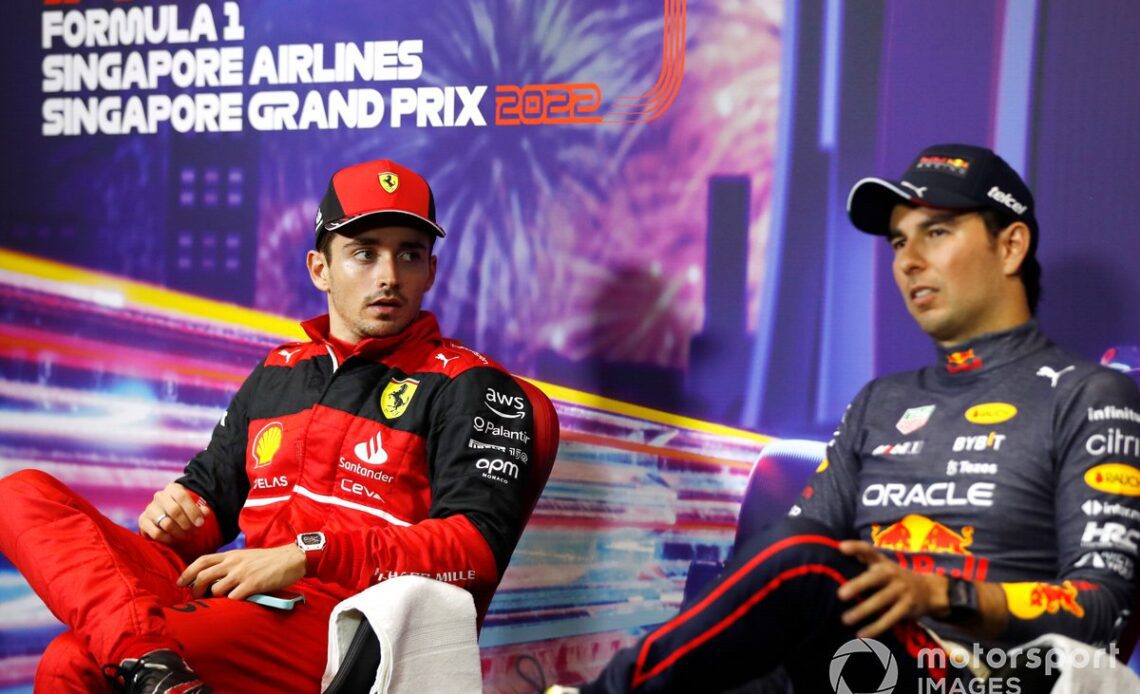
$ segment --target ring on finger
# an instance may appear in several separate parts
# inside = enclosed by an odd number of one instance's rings
[[[161,528],[161,524],[163,520],[167,519],[170,515],[163,513],[154,521],[155,525]]]

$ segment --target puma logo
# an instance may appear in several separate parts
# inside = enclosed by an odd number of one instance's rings
[[[443,367],[446,368],[449,362],[458,358],[459,357],[446,357],[441,353],[437,353],[433,356],[439,360],[443,363]]]
[[[912,184],[906,181],[902,181],[900,185],[906,186],[912,189],[915,193],[917,197],[922,198],[924,197],[924,194],[928,187],[926,186],[920,187]]]
[[[1061,376],[1067,372],[1072,370],[1076,367],[1069,365],[1058,372],[1047,366],[1040,367],[1035,375],[1051,379],[1051,388],[1055,388]]]
[[[286,364],[288,364],[293,356],[301,350],[298,349],[292,350],[282,349],[276,352],[285,359]]]

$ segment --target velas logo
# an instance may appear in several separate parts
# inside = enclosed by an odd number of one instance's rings
[[[283,437],[283,424],[277,421],[266,424],[255,436],[251,448],[254,458],[254,467],[259,468],[267,466],[272,463],[275,456],[280,449]]]
[[[378,175],[378,179],[381,186],[387,193],[391,194],[395,193],[399,186],[399,176],[392,172],[383,172]]]
[[[890,694],[894,690],[899,676],[897,663],[893,654],[885,645],[874,639],[853,639],[841,645],[833,655],[829,668],[829,681],[833,691],[837,694],[850,694],[854,691],[844,677],[844,672],[852,655],[871,654],[877,658],[883,673],[881,679],[874,677],[879,683],[867,693],[882,694]],[[861,686],[858,691],[864,691]]]
[[[387,419],[394,419],[400,417],[407,409],[419,385],[418,379],[393,379],[387,384],[382,393],[380,399],[381,411]]]
[[[1036,619],[1045,614],[1056,614],[1062,610],[1070,613],[1079,618],[1083,618],[1085,612],[1078,599],[1082,587],[1087,588],[1092,586],[1084,582],[1067,580],[1060,585],[1037,582],[1005,583],[1000,584],[1006,595],[1008,607],[1011,613],[1020,619],[1029,620]]]
[[[936,155],[921,156],[915,166],[916,169],[925,170],[931,170],[956,176],[962,178],[966,177],[970,166],[969,160],[959,157],[951,157]]]
[[[1099,491],[1127,496],[1140,496],[1140,470],[1130,465],[1119,463],[1107,463],[1090,468],[1084,475],[1084,482],[1090,487]]]
[[[973,542],[974,526],[963,526],[959,533],[939,522],[918,514],[909,514],[898,521],[885,527],[874,523],[871,529],[872,543],[880,549],[909,552],[925,552],[939,554],[970,555],[968,548]]]
[[[1001,190],[998,186],[993,186],[987,193],[988,197],[996,201],[1012,210],[1018,214],[1024,214],[1028,209],[1028,205],[1021,203],[1011,194]]]
[[[969,349],[964,351],[958,351],[948,354],[946,360],[946,368],[947,372],[953,374],[975,370],[983,366],[983,362],[981,358],[976,355],[973,349]]]
[[[929,420],[936,408],[935,404],[925,406],[910,408],[905,411],[896,424],[896,429],[905,435],[913,432],[924,426]]]
[[[985,425],[1001,423],[1016,417],[1018,410],[1013,404],[999,402],[990,402],[975,405],[967,409],[964,414],[965,419],[973,424]]]

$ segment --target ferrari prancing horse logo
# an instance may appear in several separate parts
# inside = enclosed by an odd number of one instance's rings
[[[394,193],[399,188],[399,178],[397,174],[390,172],[385,172],[378,174],[379,183],[384,190],[390,194]]]
[[[419,380],[410,379],[392,379],[384,389],[380,398],[381,411],[387,419],[395,419],[404,413],[416,391]]]

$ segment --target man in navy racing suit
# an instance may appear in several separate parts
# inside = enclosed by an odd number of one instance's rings
[[[1116,641],[1134,603],[1140,524],[1140,396],[1129,378],[1063,352],[1042,335],[1033,317],[1040,291],[1036,250],[1038,229],[1031,192],[1007,163],[986,148],[943,144],[923,151],[899,181],[865,178],[852,189],[847,210],[857,229],[885,237],[894,251],[893,274],[909,313],[937,345],[937,365],[874,380],[855,397],[827,450],[827,456],[786,519],[749,538],[741,538],[724,572],[675,617],[617,656],[585,692],[721,691],[748,682],[783,664],[798,691],[952,691],[975,675],[952,667],[962,661],[927,656],[962,643],[991,666],[1003,660],[985,657],[1051,632],[1103,647]],[[878,656],[882,665],[861,688],[851,686],[844,664],[857,653]]]

